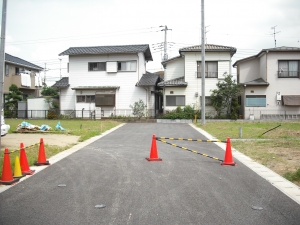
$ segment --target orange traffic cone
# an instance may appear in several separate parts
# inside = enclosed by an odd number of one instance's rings
[[[46,165],[50,165],[49,161],[46,160],[46,156],[44,146],[43,138],[40,138],[40,143],[39,150],[38,161],[33,164],[37,166]]]
[[[24,175],[31,175],[36,171],[34,170],[30,170],[28,163],[28,162],[25,150],[24,145],[23,143],[20,143],[20,163],[23,176]]]
[[[230,138],[227,138],[227,142],[225,154],[223,162],[222,161],[221,165],[228,165],[235,166],[236,164],[233,160],[231,148]]]
[[[149,158],[145,158],[149,161],[162,161],[162,159],[158,158],[157,148],[156,141],[156,137],[154,134],[152,137],[152,143],[150,151],[150,156]]]
[[[18,156],[15,157],[14,172],[13,177],[16,178],[21,178],[25,176],[26,175],[23,175],[21,170],[20,161]]]
[[[4,153],[3,168],[2,173],[2,177],[0,181],[0,184],[10,185],[15,183],[19,181],[19,178],[13,178],[11,166],[10,162],[10,158],[9,154],[10,154],[7,148],[6,147]]]

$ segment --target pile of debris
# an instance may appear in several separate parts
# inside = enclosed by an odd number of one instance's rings
[[[51,127],[47,125],[43,125],[39,126],[30,124],[30,123],[23,121],[22,123],[17,126],[16,131],[19,132],[43,132],[52,130],[52,128]]]

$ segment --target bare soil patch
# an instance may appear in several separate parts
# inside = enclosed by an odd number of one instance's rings
[[[44,144],[47,145],[63,147],[65,146],[77,144],[80,137],[79,136],[60,134],[37,133],[14,133],[12,134],[7,134],[6,136],[2,137],[1,138],[1,150],[5,150],[3,149],[7,148],[10,150],[18,149],[20,147],[20,143],[23,143],[25,147],[26,146],[32,145],[40,142],[40,139],[43,138]]]

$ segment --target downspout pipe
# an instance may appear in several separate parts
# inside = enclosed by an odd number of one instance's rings
[[[148,108],[148,89],[144,87],[144,88],[146,92],[146,112]]]
[[[268,79],[268,59],[267,55],[269,51],[267,49],[266,54],[266,83]]]

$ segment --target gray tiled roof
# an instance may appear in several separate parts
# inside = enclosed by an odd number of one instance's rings
[[[137,86],[155,86],[160,80],[160,76],[159,74],[147,73],[145,75],[144,73],[140,80],[137,84]]]
[[[261,78],[259,78],[257,79],[243,83],[242,85],[251,86],[268,86],[269,84],[269,83],[265,81]]]
[[[230,52],[232,57],[236,52],[236,48],[230,46],[226,46],[210,44],[205,44],[205,51],[208,52]],[[200,45],[194,45],[196,46],[192,46],[179,49],[179,52],[198,52],[202,50],[202,46]]]
[[[298,47],[291,47],[282,46],[282,47],[273,48],[265,49],[261,50],[264,51],[268,51],[266,50],[271,51],[300,51],[300,48]]]
[[[60,88],[69,87],[69,77],[63,77],[62,79],[58,81],[53,85],[51,86],[54,87]]]
[[[71,88],[73,90],[96,90],[111,89],[118,89],[121,87],[119,86],[80,86]]]
[[[24,60],[20,58],[13,56],[9,54],[5,53],[5,61],[8,62],[31,68],[38,70],[43,70],[43,68],[41,67]]]
[[[147,61],[153,61],[150,49],[148,44],[143,44],[139,45],[128,45],[108,46],[102,46],[82,47],[72,47],[63,52],[59,54],[59,56],[66,55],[72,55],[93,54],[102,54],[123,53],[134,53],[143,52]]]
[[[281,47],[265,49],[262,49],[258,54],[241,59],[236,61],[233,65],[233,67],[237,66],[238,63],[245,61],[250,59],[259,57],[262,53],[269,52],[300,52],[300,48],[296,47],[289,47],[283,46]]]
[[[178,59],[182,57],[180,54],[179,56],[173,57],[161,62],[162,66],[163,65],[171,61]]]
[[[176,87],[180,86],[185,87],[189,85],[187,84],[189,83],[185,82],[184,77],[180,77],[178,78],[177,78],[170,80],[165,81],[158,83],[158,86],[161,87]]]

